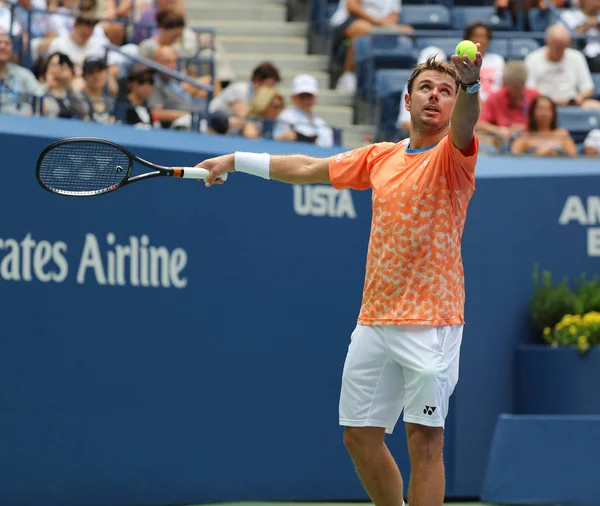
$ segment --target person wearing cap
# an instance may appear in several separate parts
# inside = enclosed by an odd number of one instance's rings
[[[103,58],[90,57],[85,60],[82,68],[84,83],[82,94],[88,105],[89,119],[99,123],[114,123],[114,115],[115,101],[114,96],[118,90],[118,86],[114,77],[110,76],[107,70],[107,64]],[[106,90],[110,88],[109,82],[112,82],[113,89],[111,94]]]
[[[115,115],[118,121],[125,124],[146,128],[153,128],[152,114],[148,105],[148,99],[153,90],[155,72],[151,67],[138,63],[134,63],[129,67],[127,77],[127,87],[129,91],[126,102],[117,104]]]
[[[296,141],[314,143],[321,147],[333,147],[333,132],[323,119],[312,112],[313,108],[316,103],[318,94],[318,82],[314,76],[307,74],[302,74],[295,77],[292,84],[292,99],[293,107],[285,109],[280,115],[272,136],[276,139],[283,135],[288,129],[292,130]]]

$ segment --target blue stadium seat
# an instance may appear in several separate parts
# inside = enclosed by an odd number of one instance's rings
[[[446,37],[422,37],[417,39],[416,47],[420,51],[425,48],[431,46],[435,46],[439,48],[444,51],[449,58],[454,53],[457,43],[456,37],[452,38]]]
[[[400,37],[394,34],[372,34],[371,36],[355,38],[355,59],[357,79],[357,92],[361,97],[366,98],[374,105],[374,98],[373,89],[375,82],[375,71],[382,69],[399,69],[406,68],[411,69],[416,63],[418,54],[411,40],[405,37]]]
[[[514,29],[512,20],[508,14],[500,16],[496,14],[496,8],[492,6],[486,6],[482,7],[454,7],[452,11],[453,24],[453,28],[461,30],[473,22],[482,22],[488,24],[494,30],[509,30]]]
[[[449,9],[442,5],[403,5],[400,16],[400,23],[410,25],[417,29],[449,29],[451,26],[451,17]]]
[[[554,21],[554,17],[552,13],[547,9],[543,10],[537,7],[529,9],[528,14],[528,21],[530,30],[534,32],[544,32],[547,27]]]
[[[584,109],[577,107],[558,107],[558,126],[567,129],[573,137],[576,143],[582,142],[590,131],[596,128],[600,128],[600,110],[594,110]]]
[[[514,39],[508,39],[509,43],[508,54],[506,55],[507,59],[523,59],[530,53],[541,47],[541,44],[534,39],[526,38],[518,38]]]
[[[597,99],[600,99],[600,73],[593,73],[592,76],[593,82],[594,80],[595,93],[594,97]]]
[[[398,129],[396,125],[397,120],[404,87],[411,73],[411,69],[386,69],[377,71],[375,77],[375,92],[377,97],[379,114],[377,121],[377,140],[398,140]]]

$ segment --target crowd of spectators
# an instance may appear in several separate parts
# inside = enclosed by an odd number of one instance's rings
[[[144,129],[165,128],[188,130],[196,128],[206,133],[313,143],[326,148],[334,144],[334,129],[314,112],[320,91],[316,77],[302,73],[293,78],[291,96],[285,97],[279,89],[282,77],[278,68],[269,62],[259,63],[249,76],[236,76],[225,50],[213,33],[198,32],[188,25],[183,0],[135,0],[135,13],[131,0],[106,0],[100,13],[95,0],[0,0],[0,113],[47,116],[108,124],[121,123]],[[479,43],[483,57],[481,98],[484,105],[477,129],[485,152],[492,153],[534,154],[540,156],[575,156],[579,153],[598,154],[600,150],[600,130],[592,130],[581,146],[575,144],[569,132],[558,125],[557,107],[600,108],[591,72],[600,72],[600,0],[530,0],[524,2],[529,7],[548,8],[547,1],[558,7],[572,7],[562,14],[563,20],[547,28],[544,46],[530,53],[524,60],[510,60],[489,50],[494,34],[489,24],[475,21],[465,29],[464,38]],[[353,39],[370,33],[376,27],[395,27],[408,37],[414,29],[402,20],[402,0],[340,0],[330,21],[333,44],[346,46],[344,68],[336,87],[350,93],[356,92]],[[133,63],[128,56],[142,57],[172,71],[178,71],[200,85],[195,86],[142,63]],[[399,130],[408,133],[410,120],[402,99],[397,124]],[[446,60],[450,56],[437,46],[422,49],[419,62],[434,54]],[[495,0],[496,9],[516,15],[513,0]],[[586,34],[585,41],[572,42],[571,33]],[[22,61],[24,47],[30,48],[30,58]],[[105,50],[108,45],[118,46],[119,52]],[[126,21],[134,19],[138,24],[132,28]]]

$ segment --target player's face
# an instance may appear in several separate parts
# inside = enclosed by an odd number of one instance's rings
[[[428,127],[437,127],[444,128],[448,126],[452,109],[456,98],[456,86],[453,79],[443,73],[435,71],[423,71],[416,79],[413,85],[411,94],[405,96],[406,106],[407,110],[411,113],[411,119],[417,128]]]

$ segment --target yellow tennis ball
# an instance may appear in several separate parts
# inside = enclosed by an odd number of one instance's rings
[[[471,41],[467,40],[462,40],[456,47],[455,54],[462,57],[464,55],[468,56],[471,60],[475,60],[477,51],[477,45]]]

